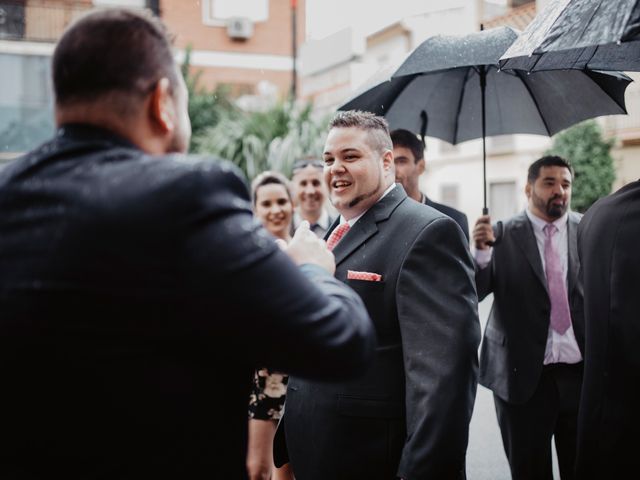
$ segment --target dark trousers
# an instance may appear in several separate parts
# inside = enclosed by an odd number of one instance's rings
[[[523,404],[511,404],[494,395],[496,411],[505,450],[509,463],[513,480],[553,480],[551,439],[554,438],[558,459],[561,480],[572,480],[574,476],[574,466],[576,450],[577,418],[583,370],[583,362],[574,365],[562,364],[554,364],[544,367],[539,384],[532,397]]]

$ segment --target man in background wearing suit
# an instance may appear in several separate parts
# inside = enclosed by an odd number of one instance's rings
[[[587,211],[578,229],[578,247],[582,268],[585,296],[586,347],[584,379],[580,407],[578,431],[577,474],[578,479],[629,478],[629,472],[637,471],[637,457],[640,450],[640,408],[637,401],[640,396],[640,251],[638,247],[640,236],[640,181],[635,181],[610,196],[600,200]]]
[[[361,373],[371,360],[375,339],[365,308],[356,294],[333,278],[333,257],[305,225],[299,230],[285,254],[253,217],[247,186],[234,165],[211,158],[185,156],[190,134],[186,88],[162,23],[151,16],[119,9],[93,11],[76,22],[63,34],[52,57],[57,131],[55,138],[3,168],[0,174],[0,337],[0,478],[103,478],[245,478],[247,400],[254,367],[265,364],[297,375],[330,379],[349,378]]]
[[[407,130],[401,129],[396,129],[390,133],[393,144],[393,148],[396,176],[396,182],[401,183],[409,197],[419,202],[429,206],[452,218],[461,228],[468,241],[469,238],[468,222],[466,215],[458,210],[446,205],[434,202],[419,190],[419,179],[425,170],[424,145],[415,134]]]
[[[385,119],[369,113],[350,111],[338,113],[332,121],[324,150],[324,172],[332,203],[341,215],[333,226],[327,241],[336,258],[336,277],[350,286],[361,296],[375,325],[378,341],[377,355],[366,375],[358,380],[343,382],[324,382],[306,381],[294,375],[290,380],[283,422],[290,457],[296,477],[302,480],[350,479],[385,480],[398,477],[409,479],[462,479],[465,475],[464,467],[469,424],[475,399],[479,329],[472,260],[463,234],[453,220],[435,210],[409,200],[402,186],[394,183],[392,144]]]
[[[577,227],[582,215],[569,211],[573,173],[570,165],[560,157],[548,156],[535,161],[529,168],[525,192],[529,201],[527,210],[506,221],[497,240],[487,215],[479,218],[474,228],[473,234],[476,250],[478,296],[481,300],[493,292],[493,304],[485,330],[480,359],[480,383],[493,391],[497,416],[513,480],[532,479],[552,479],[551,441],[554,437],[562,480],[573,479],[577,414],[582,377],[584,333],[582,284],[578,278],[579,267],[576,238]]]
[[[293,165],[291,182],[296,206],[296,211],[293,218],[292,231],[296,229],[304,219],[308,221],[311,229],[318,237],[323,238],[335,219],[331,216],[326,207],[327,191],[323,178],[323,162],[316,158],[303,158],[295,161]]]

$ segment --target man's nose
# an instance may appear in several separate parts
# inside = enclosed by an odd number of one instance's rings
[[[331,173],[340,172],[341,172],[345,170],[343,163],[338,159],[334,159],[334,161],[330,168]]]

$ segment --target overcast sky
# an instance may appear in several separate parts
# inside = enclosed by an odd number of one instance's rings
[[[405,17],[423,12],[425,2],[441,2],[446,4],[449,0],[307,0],[307,36],[314,39],[321,38],[349,26],[367,35],[393,22]],[[488,0],[494,3],[505,4],[506,0]]]

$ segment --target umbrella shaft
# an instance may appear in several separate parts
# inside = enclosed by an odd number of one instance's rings
[[[486,118],[485,101],[486,79],[486,66],[480,65],[479,73],[481,92],[481,105],[482,139],[483,155],[482,159],[483,163],[483,213],[484,215],[488,214],[487,201],[486,174]]]

